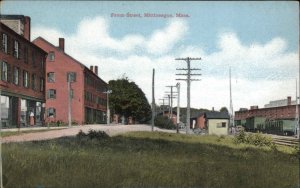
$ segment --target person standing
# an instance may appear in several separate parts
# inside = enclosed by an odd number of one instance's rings
[[[32,110],[30,113],[30,126],[34,126],[34,114]]]

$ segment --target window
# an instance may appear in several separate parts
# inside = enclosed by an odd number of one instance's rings
[[[13,82],[15,85],[19,85],[19,68],[18,67],[14,67],[13,78]]]
[[[40,92],[43,92],[44,90],[44,78],[40,78]]]
[[[54,72],[50,72],[48,73],[47,74],[47,81],[52,83],[55,82],[55,73]]]
[[[55,55],[53,51],[51,51],[51,53],[50,51],[48,55],[49,61],[54,61],[55,59]]]
[[[54,108],[48,108],[47,112],[47,116],[51,118],[54,118],[56,115],[56,109]]]
[[[28,61],[28,48],[26,45],[24,48],[24,63],[26,63],[27,65]]]
[[[226,122],[222,122],[222,127],[225,128],[226,126]]]
[[[26,88],[30,87],[29,86],[29,75],[28,71],[23,70],[23,86]]]
[[[2,62],[1,71],[1,79],[4,81],[8,81],[8,66],[6,62]]]
[[[15,58],[19,58],[19,42],[15,40],[14,42],[14,46],[13,55]]]
[[[2,51],[6,53],[7,53],[7,43],[8,39],[7,41],[7,35],[3,33],[2,36]]]
[[[31,84],[32,90],[36,90],[36,75],[34,74],[32,74],[31,79]]]
[[[76,73],[74,72],[68,72],[67,75],[67,82],[70,82],[68,81],[72,82],[76,82]]]
[[[35,54],[33,49],[32,52],[32,63],[35,67]]]
[[[45,65],[44,61],[44,57],[41,57],[41,65],[40,63],[41,69],[44,69],[44,63]]]
[[[70,92],[71,99],[75,98],[74,97],[74,91],[75,90],[71,89]]]
[[[47,94],[47,98],[50,99],[55,99],[56,97],[56,90],[52,89],[49,89]]]

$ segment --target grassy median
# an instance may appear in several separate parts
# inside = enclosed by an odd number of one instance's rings
[[[111,187],[198,187],[209,188],[226,187],[230,188],[239,187],[285,188],[297,187],[299,166],[295,148],[271,148],[265,147],[261,148],[244,144],[236,145],[231,138],[214,136],[192,136],[153,132],[136,132],[108,138],[97,139],[84,139],[77,137],[62,138],[48,141],[40,141],[21,143],[3,144],[3,167],[5,188],[32,187],[74,188]]]

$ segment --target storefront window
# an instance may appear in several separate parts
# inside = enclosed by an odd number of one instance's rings
[[[21,114],[20,121],[22,126],[26,126],[27,124],[27,100],[23,99],[21,99]]]
[[[4,119],[8,119],[9,107],[9,97],[5,96],[1,96],[1,117],[2,121]]]

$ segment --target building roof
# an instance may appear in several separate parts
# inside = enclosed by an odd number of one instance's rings
[[[49,45],[54,48],[61,53],[63,53],[65,55],[74,62],[80,65],[81,67],[82,65],[82,68],[88,71],[94,75],[98,78],[103,82],[106,84],[108,84],[97,75],[87,67],[83,64],[68,54],[60,48],[59,47],[54,45],[42,37],[40,35],[39,37],[33,40],[33,42],[39,40],[41,40]]]
[[[29,45],[30,45],[35,48],[44,53],[44,54],[48,54],[48,53],[38,46],[36,45],[32,42],[28,40],[23,36],[19,34],[5,24],[1,22],[0,23],[0,28],[3,30],[4,29],[11,33],[12,34],[18,37],[19,40],[21,40]]]
[[[220,112],[212,111],[210,112],[206,112],[204,113],[204,117],[207,119],[228,119],[230,118],[228,113]]]

